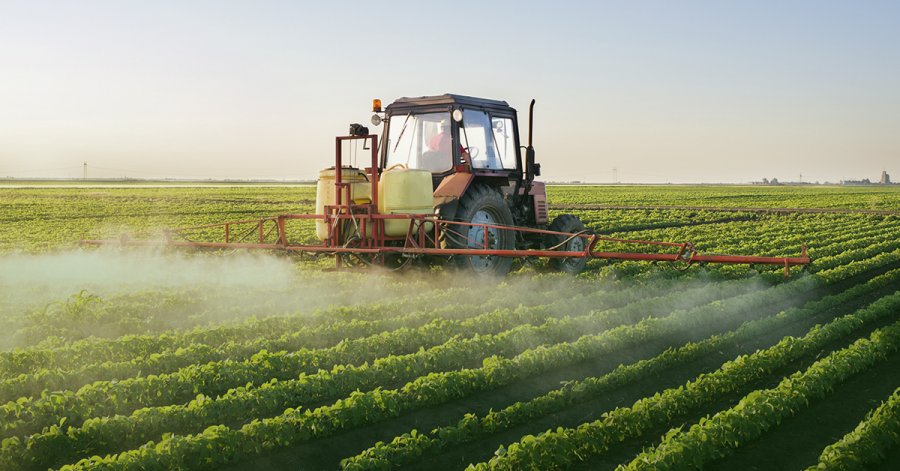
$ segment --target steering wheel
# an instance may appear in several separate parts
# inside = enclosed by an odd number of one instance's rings
[[[384,170],[385,172],[388,171],[398,168],[404,169],[408,168],[406,164],[401,163],[397,163]]]
[[[468,147],[464,149],[468,152],[470,160],[471,159],[475,159],[480,153],[480,152],[479,148],[472,146]]]

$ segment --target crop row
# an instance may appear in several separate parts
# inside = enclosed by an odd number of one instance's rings
[[[850,335],[864,324],[880,319],[893,317],[900,306],[900,292],[880,299],[868,307],[812,329],[803,338],[786,337],[773,346],[728,362],[714,372],[700,376],[680,387],[669,389],[637,401],[633,406],[604,413],[601,419],[572,428],[561,428],[536,436],[528,436],[500,451],[490,462],[477,464],[473,469],[520,469],[526,466],[541,469],[557,468],[604,453],[614,445],[630,437],[637,437],[655,428],[668,424],[704,404],[710,404],[724,395],[740,391],[747,385],[816,352],[829,343]],[[657,459],[647,460],[642,458],[640,462],[659,463]]]
[[[7,415],[5,432],[6,436],[37,431],[62,419],[67,420],[70,425],[79,425],[85,418],[120,413],[133,409],[143,401],[171,404],[175,401],[163,402],[183,388],[185,396],[193,391],[198,378],[194,376],[163,375],[140,378],[114,383],[95,383],[76,392],[53,393],[34,400],[20,400],[2,407]],[[243,384],[243,382],[228,382],[229,377],[223,373],[223,366],[237,367],[247,375],[254,375],[262,381],[267,381],[272,369],[284,364],[287,354],[267,354],[252,358],[251,362],[225,363],[213,368],[191,370],[208,376],[208,384]],[[311,377],[324,387],[343,378],[361,374],[357,367],[339,369],[334,372],[322,372],[312,376],[302,375],[299,380],[265,385],[260,391],[270,397],[276,397],[297,382],[308,389]],[[645,310],[655,302],[663,309],[671,308],[671,302],[664,297],[660,300],[649,300],[632,305],[618,316],[633,319],[645,314]],[[388,357],[388,359],[407,358],[404,362],[416,365],[435,353],[430,350],[403,357]],[[845,273],[859,272],[867,264],[859,262],[853,262],[837,271]],[[591,317],[596,325],[599,319],[609,325],[609,312],[605,316],[595,315]],[[484,345],[493,337],[481,337],[472,340]],[[566,322],[554,328],[564,334]],[[815,283],[814,279],[800,279],[795,282]],[[367,373],[372,369],[363,364],[362,373]],[[526,343],[517,344],[513,342],[514,346],[521,349]],[[434,351],[447,355],[439,346]],[[378,385],[378,381],[370,380],[369,384]],[[273,404],[256,398],[257,402]],[[715,290],[710,290],[705,296],[713,294]],[[845,255],[852,259],[853,252]],[[248,388],[241,388],[242,395]],[[578,325],[574,320],[567,323]],[[356,381],[353,385],[362,386]]]
[[[52,347],[38,346],[0,353],[0,374],[11,376],[48,369],[70,370],[105,362],[117,362],[147,357],[155,353],[198,345],[219,346],[229,343],[248,342],[264,339],[276,339],[289,332],[307,336],[310,348],[333,345],[343,332],[338,329],[330,336],[329,326],[336,323],[371,322],[387,321],[420,311],[439,309],[451,305],[480,306],[488,310],[513,304],[533,305],[547,303],[543,289],[526,289],[530,283],[540,287],[553,286],[561,299],[599,291],[613,291],[627,285],[623,282],[605,281],[601,284],[591,280],[565,280],[557,274],[543,274],[524,281],[512,280],[510,289],[499,289],[454,279],[453,286],[442,289],[433,289],[441,283],[421,284],[404,278],[402,287],[409,293],[400,300],[376,298],[363,305],[335,307],[315,312],[246,319],[240,322],[153,335],[129,335],[116,339],[92,338]],[[331,278],[330,284],[358,290],[360,283],[372,284],[371,275],[343,273]],[[105,300],[112,310],[128,309],[145,310],[156,308],[148,302],[143,305],[123,305]],[[198,298],[200,304],[208,302],[204,297],[205,293],[192,290],[183,293],[183,297]],[[154,297],[150,298],[153,303],[170,302],[168,298]],[[397,281],[387,277],[380,277],[375,284]],[[628,286],[642,283],[638,280],[629,280]],[[273,292],[272,298],[284,293]],[[370,277],[364,281],[359,276]]]
[[[884,249],[889,251],[894,246],[893,242],[900,239],[900,226],[894,225],[887,227],[871,228],[853,237],[842,234],[827,238],[829,242],[810,251],[816,256],[809,270],[813,271],[829,269],[835,265],[829,263],[833,256],[843,254],[858,248],[871,247],[875,251]],[[758,253],[773,255],[783,255],[784,248],[779,238],[773,237],[768,243],[762,244],[755,241],[752,247],[741,246],[733,247],[723,246],[723,250],[734,253]],[[744,266],[725,266],[715,266],[715,272],[723,276],[744,276],[753,272]],[[624,262],[608,266],[610,270],[624,270],[631,275],[645,271],[645,266],[640,262]],[[704,237],[693,241],[698,245],[720,245],[719,239],[722,235],[705,232]],[[775,282],[781,278],[780,268],[776,267],[760,273],[764,278]],[[655,248],[628,245],[626,249],[649,252],[655,252]],[[752,237],[754,241],[764,229],[752,232]],[[814,233],[815,229],[809,229]]]
[[[224,361],[186,367],[174,373],[131,378],[121,381],[92,383],[75,392],[69,391],[46,393],[35,399],[23,398],[0,407],[5,421],[3,430],[6,436],[36,431],[64,417],[73,425],[89,417],[126,413],[143,406],[181,403],[210,390],[223,392],[238,385],[268,383],[274,378],[294,378],[309,366],[329,366],[333,371],[322,371],[313,375],[301,374],[297,381],[308,383],[313,378],[336,376],[335,382],[359,368],[369,370],[369,365],[344,367],[340,361],[354,356],[373,359],[386,355],[391,358],[404,358],[390,352],[422,348],[423,343],[445,344],[450,340],[459,343],[468,342],[473,349],[454,361],[478,361],[477,352],[487,348],[497,352],[520,350],[540,337],[517,344],[514,337],[547,332],[558,340],[579,331],[565,331],[567,323],[579,328],[603,328],[635,320],[649,312],[658,312],[668,309],[684,292],[675,293],[632,303],[619,310],[609,310],[556,323],[545,322],[543,329],[525,324],[500,337],[483,335],[468,339],[453,337],[467,330],[468,325],[437,320],[418,329],[403,329],[354,342],[347,342],[330,349],[289,352],[260,352],[245,361]],[[524,307],[521,311],[507,310],[480,317],[474,324],[476,333],[480,322],[489,328],[515,325],[534,314]],[[692,290],[701,299],[712,299],[754,289],[757,285],[737,280],[713,288],[703,285]],[[413,363],[442,350],[439,346],[412,355],[409,361]],[[546,316],[542,308],[536,308],[537,314]],[[354,344],[362,348],[350,348]]]
[[[813,271],[822,269],[820,261],[823,255],[831,255],[842,252],[871,245],[873,240],[884,241],[896,241],[900,236],[900,225],[893,225],[886,227],[870,228],[850,238],[846,233],[838,233],[833,237],[828,237],[828,242],[825,246],[819,245],[810,252],[816,256],[810,269]],[[716,252],[726,252],[740,254],[780,255],[794,255],[784,253],[785,249],[780,237],[770,239],[775,243],[759,243],[760,231],[750,231],[745,234],[750,240],[731,245],[721,240],[725,235],[712,232],[706,228],[701,237],[687,237],[699,247],[713,246]],[[721,266],[716,268],[717,272],[739,274],[747,272],[744,266]],[[629,245],[622,248],[629,250],[648,252],[656,252],[656,248]],[[656,235],[631,235],[637,237],[665,240],[667,238]],[[778,267],[774,267],[775,272],[768,272],[773,280],[778,278]],[[645,268],[641,264],[633,263],[635,270],[639,272]],[[818,237],[824,237],[831,230],[819,232]],[[799,241],[796,248],[799,252]]]
[[[77,365],[85,366],[110,361],[122,361],[157,353],[166,348],[175,349],[197,344],[219,345],[226,342],[252,338],[256,329],[262,329],[260,335],[268,334],[270,339],[273,332],[289,331],[303,326],[302,321],[308,320],[312,326],[322,319],[337,318],[348,319],[352,318],[339,311],[309,316],[291,316],[287,318],[265,319],[246,325],[220,327],[215,329],[195,329],[184,334],[149,336],[127,336],[121,340],[81,341],[74,344],[52,349],[31,349],[0,353],[0,371],[12,376],[31,371],[38,371],[42,368],[53,369],[57,368],[70,369]],[[371,318],[373,312],[383,311],[391,307],[392,303],[382,303],[369,310],[351,309],[342,311],[346,314],[352,314],[359,319]],[[772,230],[786,230],[794,226],[773,225],[756,228],[755,236],[760,236]],[[838,242],[849,233],[840,226],[829,227],[830,231],[842,235],[828,238],[830,245]],[[453,296],[432,290],[430,294],[445,300],[452,300]],[[772,238],[766,238],[771,241],[771,250],[776,251],[781,245]],[[427,297],[417,296],[418,303],[425,303]],[[725,240],[719,233],[716,244]],[[349,280],[348,285],[356,285],[356,280]],[[860,233],[857,238],[865,238],[866,233]],[[471,294],[471,287],[467,287],[467,292]],[[498,294],[503,297],[502,289]]]
[[[574,318],[552,319],[538,327],[523,325],[497,335],[480,336],[469,339],[454,339],[440,346],[409,355],[389,355],[369,365],[341,367],[311,375],[303,375],[297,380],[266,383],[258,388],[239,388],[215,399],[201,397],[185,406],[172,406],[142,409],[129,416],[102,417],[85,421],[80,428],[53,426],[41,434],[28,437],[25,446],[37,456],[49,457],[58,455],[62,449],[82,455],[105,451],[89,447],[136,445],[156,437],[165,432],[185,433],[198,430],[207,424],[238,423],[258,417],[277,415],[289,407],[342,396],[358,389],[367,390],[381,385],[402,382],[430,373],[460,368],[479,360],[494,355],[514,355],[528,348],[547,343],[556,344],[572,337],[574,333],[600,332],[627,321],[635,321],[648,314],[665,313],[682,293],[672,295],[633,303],[618,311],[610,310]],[[694,294],[708,301],[750,292],[756,288],[735,280],[698,290]],[[71,412],[56,410],[57,416]]]
[[[0,189],[0,206],[4,224],[0,228],[0,251],[15,248],[21,244],[21,234],[30,234],[25,249],[34,251],[57,248],[62,244],[74,244],[80,236],[97,237],[116,237],[120,230],[108,231],[103,227],[117,226],[134,233],[147,233],[157,228],[213,223],[282,213],[312,211],[314,186],[283,186],[244,188],[132,188]],[[591,203],[598,201],[616,205],[665,205],[675,201],[687,205],[727,207],[820,207],[886,209],[900,209],[897,192],[888,187],[859,189],[833,188],[800,189],[790,188],[771,188],[651,187],[551,186],[547,187],[552,211],[556,205]],[[303,237],[309,229],[302,227],[297,237]]]
[[[784,253],[793,241],[798,251],[802,243],[813,246],[813,252],[824,245],[830,246],[839,243],[859,243],[860,240],[878,236],[886,237],[890,234],[896,234],[900,228],[900,224],[894,223],[883,225],[869,225],[854,231],[842,230],[840,223],[836,226],[828,221],[817,221],[805,224],[793,224],[779,221],[771,227],[765,226],[761,227],[736,223],[728,224],[717,224],[715,230],[708,227],[694,229],[690,228],[682,228],[677,231],[649,231],[626,235],[631,238],[640,238],[656,240],[690,241],[701,251],[729,252],[739,254],[770,254],[793,255]],[[630,249],[641,251],[656,251],[654,247],[629,246]],[[799,235],[794,238],[788,238],[785,234],[795,232]],[[820,240],[808,240],[812,237],[827,240],[825,244]]]
[[[813,218],[807,217],[792,220],[788,218],[767,219],[766,224],[746,224],[740,223],[716,224],[715,228],[709,227],[688,227],[676,229],[645,231],[628,235],[631,237],[664,240],[689,240],[702,250],[733,251],[745,246],[755,249],[751,253],[768,248],[784,251],[792,242],[798,246],[802,243],[814,247],[832,243],[835,239],[854,240],[847,235],[894,229],[898,229],[898,222],[894,220],[873,221],[869,218],[856,221],[839,218],[818,216]]]
[[[310,193],[315,187],[303,186],[243,189],[231,188],[132,188],[0,189],[3,203],[12,203],[3,207],[4,223],[0,233],[0,240],[16,242],[0,245],[0,250],[15,248],[33,251],[58,248],[62,245],[76,243],[83,235],[89,238],[104,237],[116,238],[121,230],[138,235],[147,235],[156,232],[162,227],[179,227],[253,218],[300,211],[312,211]],[[30,234],[25,242],[15,234]]]
[[[310,328],[303,327],[278,336],[257,338],[252,340],[228,342],[218,347],[200,343],[174,349],[164,349],[160,352],[126,361],[97,363],[70,370],[56,369],[41,369],[34,373],[24,373],[0,380],[0,400],[7,401],[20,397],[36,395],[45,390],[73,389],[95,381],[105,381],[172,372],[189,366],[227,360],[245,360],[257,353],[268,351],[285,351],[312,350],[317,348],[332,348],[339,343],[343,349],[346,344],[402,328],[416,328],[444,318],[484,311],[478,306],[457,304],[434,310],[414,312],[377,321],[342,321]],[[319,365],[310,362],[309,368],[318,369]]]
[[[802,278],[759,293],[746,294],[690,310],[677,312],[662,318],[647,318],[633,326],[623,326],[598,334],[584,336],[575,341],[534,348],[509,359],[495,356],[485,359],[481,368],[450,371],[422,376],[397,390],[376,389],[365,393],[358,391],[332,405],[312,410],[288,410],[282,415],[269,419],[255,420],[239,429],[231,429],[225,426],[213,426],[197,436],[168,436],[158,444],[152,444],[105,459],[83,461],[81,465],[150,467],[162,467],[171,469],[215,466],[242,456],[256,455],[264,450],[330,435],[337,431],[370,423],[403,413],[500,386],[556,368],[646,342],[651,339],[713,329],[720,325],[740,322],[752,313],[758,315],[775,305],[806,292],[816,283],[814,278]],[[107,419],[99,419],[85,424],[102,422]],[[79,434],[69,429],[71,435]]]
[[[474,295],[476,303],[483,298],[467,287],[452,287],[445,290],[427,290],[423,293],[410,295],[400,302],[384,299],[358,306],[339,306],[308,313],[246,319],[236,323],[158,334],[128,335],[117,339],[91,338],[53,347],[36,346],[0,353],[0,372],[6,375],[15,375],[47,369],[70,369],[97,363],[121,361],[137,357],[145,357],[166,349],[177,349],[199,344],[213,346],[264,338],[276,338],[284,333],[305,329],[323,328],[336,322],[374,321],[393,316],[399,311],[413,305],[420,309],[429,309],[455,303],[463,294]],[[334,286],[359,284],[359,280],[347,274],[331,282]],[[111,304],[110,309],[152,309],[156,306],[140,305],[120,305],[115,302],[103,301]],[[184,293],[183,297],[200,297],[200,303],[208,301],[201,296],[205,293],[192,290]],[[311,332],[311,346],[317,346],[316,340],[318,332]],[[153,296],[153,304],[169,301]],[[418,292],[423,291],[413,284],[409,291]]]
[[[231,274],[234,262],[207,252],[195,253],[185,256],[179,253],[166,254],[164,262],[156,253],[134,249],[120,253],[102,250],[67,252],[52,256],[12,255],[4,258],[7,267],[22,265],[26,277],[14,284],[19,308],[7,315],[6,321],[12,326],[2,340],[5,345],[31,345],[46,340],[51,344],[76,341],[88,337],[108,338],[131,334],[164,333],[172,329],[185,330],[196,326],[244,319],[251,315],[267,316],[289,311],[310,313],[333,304],[351,305],[378,302],[389,296],[392,290],[378,289],[378,279],[371,290],[360,290],[339,281],[351,276],[335,275],[330,282],[315,272],[295,273],[288,261],[266,258],[266,264],[275,270],[276,280],[269,286],[256,286],[249,292],[244,287],[272,271],[256,266],[257,277],[248,276],[235,279]],[[58,265],[67,263],[98,267],[89,277],[70,278],[60,286],[43,278],[30,278],[35,269],[48,264]],[[111,294],[101,301],[94,295],[90,304],[77,304],[78,294],[60,303],[59,296],[87,285]],[[126,278],[120,277],[104,288],[90,281],[111,270],[124,269],[130,264],[147,267]],[[428,288],[427,280],[413,279],[404,284],[415,293],[419,287]],[[159,286],[150,291],[128,292],[127,284],[135,288],[135,284]],[[159,279],[168,267],[176,272],[168,281]],[[210,272],[200,279],[193,277],[192,271]],[[246,259],[235,263],[254,263]]]
[[[522,308],[520,317],[506,317],[484,313],[487,307],[476,304],[454,304],[431,310],[423,310],[372,321],[340,321],[311,328],[301,328],[275,338],[258,338],[243,342],[230,342],[217,347],[201,344],[167,350],[128,361],[100,363],[73,370],[45,369],[0,380],[0,400],[9,401],[19,397],[37,394],[44,390],[73,389],[94,381],[120,379],[141,375],[161,374],[214,362],[246,360],[263,351],[286,351],[302,360],[302,365],[291,369],[289,376],[295,376],[302,371],[310,372],[340,364],[355,364],[371,360],[391,352],[396,353],[444,342],[451,336],[496,333],[522,323],[532,323],[555,313],[563,312],[574,315],[593,309],[617,307],[646,297],[646,289],[639,285],[612,291],[598,291],[585,295],[572,295],[530,307],[534,315],[526,317]],[[667,292],[677,282],[663,279],[654,285],[657,295]],[[204,388],[201,382],[197,392],[213,395],[225,390]],[[316,345],[334,345],[323,350],[315,350]],[[410,336],[419,336],[419,343],[406,339]],[[442,331],[444,336],[434,337],[435,329]],[[285,379],[284,374],[273,377]]]
[[[698,250],[704,250],[706,245],[711,242],[715,244],[711,249],[719,252],[723,251],[730,252],[744,249],[748,243],[753,245],[753,255],[795,255],[789,252],[803,245],[807,245],[811,257],[817,258],[822,250],[833,251],[833,247],[838,244],[854,243],[864,239],[892,234],[900,230],[900,225],[896,222],[881,224],[872,223],[866,224],[854,223],[838,220],[825,220],[810,224],[800,224],[781,221],[776,225],[750,231],[745,228],[735,232],[722,231],[717,239],[699,244]],[[761,244],[759,238],[765,238],[775,242],[774,244]]]
[[[712,218],[707,221],[697,221],[699,224],[670,227],[649,228],[641,230],[623,231],[642,236],[649,234],[664,234],[668,236],[701,236],[709,232],[720,232],[725,236],[730,238],[739,236],[749,229],[769,232],[778,231],[777,236],[794,234],[803,227],[827,230],[828,223],[846,225],[853,224],[857,221],[852,217],[845,217],[837,218],[831,215],[805,215],[800,217],[761,215],[751,215],[755,219],[751,221],[744,221],[739,218],[733,221],[723,220],[719,222],[715,220],[724,218],[728,213],[719,213],[718,217]],[[747,213],[735,213],[734,216],[751,216]]]
[[[626,466],[621,466],[619,470],[664,469],[683,469],[687,466],[702,467],[704,463],[723,457],[742,444],[757,438],[789,417],[806,408],[810,402],[823,397],[830,393],[836,385],[854,375],[864,371],[900,348],[900,320],[886,327],[878,330],[868,337],[860,339],[846,348],[832,353],[816,362],[804,371],[795,373],[785,379],[775,388],[755,391],[747,395],[735,406],[700,421],[685,432],[668,433],[662,442],[638,455]],[[900,292],[883,300],[895,314],[900,306]]]
[[[657,186],[649,187],[570,185],[548,185],[548,195],[551,206],[563,204],[595,204],[598,200],[610,205],[667,205],[676,200],[681,205],[709,206],[726,208],[741,207],[774,208],[829,208],[900,209],[900,195],[893,189],[886,187],[849,188],[845,187],[819,187],[815,188],[782,186],[734,187],[694,186]]]
[[[676,227],[627,231],[616,235],[626,235],[630,238],[646,238],[657,240],[692,241],[699,249],[717,251],[728,250],[748,243],[755,247],[777,241],[781,250],[796,244],[817,245],[823,241],[812,234],[838,234],[845,235],[849,232],[857,232],[889,226],[896,226],[897,222],[884,219],[880,220],[872,217],[837,217],[829,215],[804,216],[798,217],[772,216],[757,217],[754,221],[728,221],[716,222],[708,221],[700,225],[689,225]],[[716,239],[708,240],[710,234],[715,234]]]
[[[605,234],[628,232],[674,227],[681,227],[699,224],[713,224],[737,222],[748,222],[760,219],[759,215],[747,212],[743,213],[738,212],[728,213],[704,211],[670,210],[661,211],[653,210],[628,210],[626,211],[618,211],[614,214],[606,214],[600,219],[595,211],[585,212],[574,211],[586,226]],[[557,214],[551,214],[552,218]]]
[[[771,317],[746,322],[736,330],[666,351],[655,357],[619,367],[605,375],[568,383],[563,387],[528,401],[517,403],[498,411],[492,411],[481,417],[468,413],[455,424],[437,428],[428,433],[420,433],[414,430],[399,436],[389,443],[380,442],[356,456],[342,461],[343,469],[392,469],[461,444],[475,441],[482,437],[501,432],[550,414],[559,412],[575,404],[591,400],[625,385],[714,354],[726,345],[746,341],[799,321],[827,312],[834,307],[894,284],[900,279],[900,268],[879,276],[845,291],[806,303],[803,307],[791,308]]]
[[[828,243],[817,245],[809,249],[809,254],[813,261],[807,269],[813,272],[831,267],[827,262],[832,256],[848,251],[873,246],[873,241],[893,241],[900,238],[900,224],[889,227],[882,227],[870,228],[852,234],[838,232],[828,238]],[[749,248],[742,243],[730,245],[725,242],[716,242],[716,250],[731,253],[751,253],[762,256],[792,256],[798,254],[785,253],[785,247],[790,245],[790,241],[778,237],[775,245],[762,246],[754,241],[753,248]],[[800,244],[810,235],[806,233],[797,238],[795,246],[799,249]],[[721,269],[726,272],[740,270],[740,267],[726,266]],[[778,266],[770,269],[775,271],[774,278],[778,278]],[[885,247],[891,247],[890,243]]]
[[[807,471],[827,469],[864,469],[883,460],[885,453],[892,448],[900,445],[900,388],[897,388],[890,397],[871,413],[853,430],[834,443],[826,447],[821,454],[817,466],[811,466]]]

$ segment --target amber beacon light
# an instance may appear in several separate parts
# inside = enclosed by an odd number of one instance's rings
[[[382,101],[379,99],[373,99],[373,112],[382,112]]]

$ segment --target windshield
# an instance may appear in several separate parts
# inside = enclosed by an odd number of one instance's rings
[[[443,172],[452,169],[452,141],[450,127],[450,116],[447,112],[422,114],[402,114],[394,115],[390,118],[388,136],[386,144],[387,152],[385,170],[400,164],[408,168],[429,170],[434,173]]]

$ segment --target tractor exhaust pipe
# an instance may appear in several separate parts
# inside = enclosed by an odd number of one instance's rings
[[[528,146],[526,147],[525,166],[526,192],[530,190],[531,184],[535,176],[540,176],[540,168],[535,163],[535,151],[533,145],[533,115],[535,103],[535,99],[532,99],[530,104],[529,111],[528,138]]]
[[[529,122],[528,145],[528,149],[533,149],[533,144],[532,140],[533,136],[533,115],[535,103],[536,99],[532,99],[530,103],[529,112]]]

